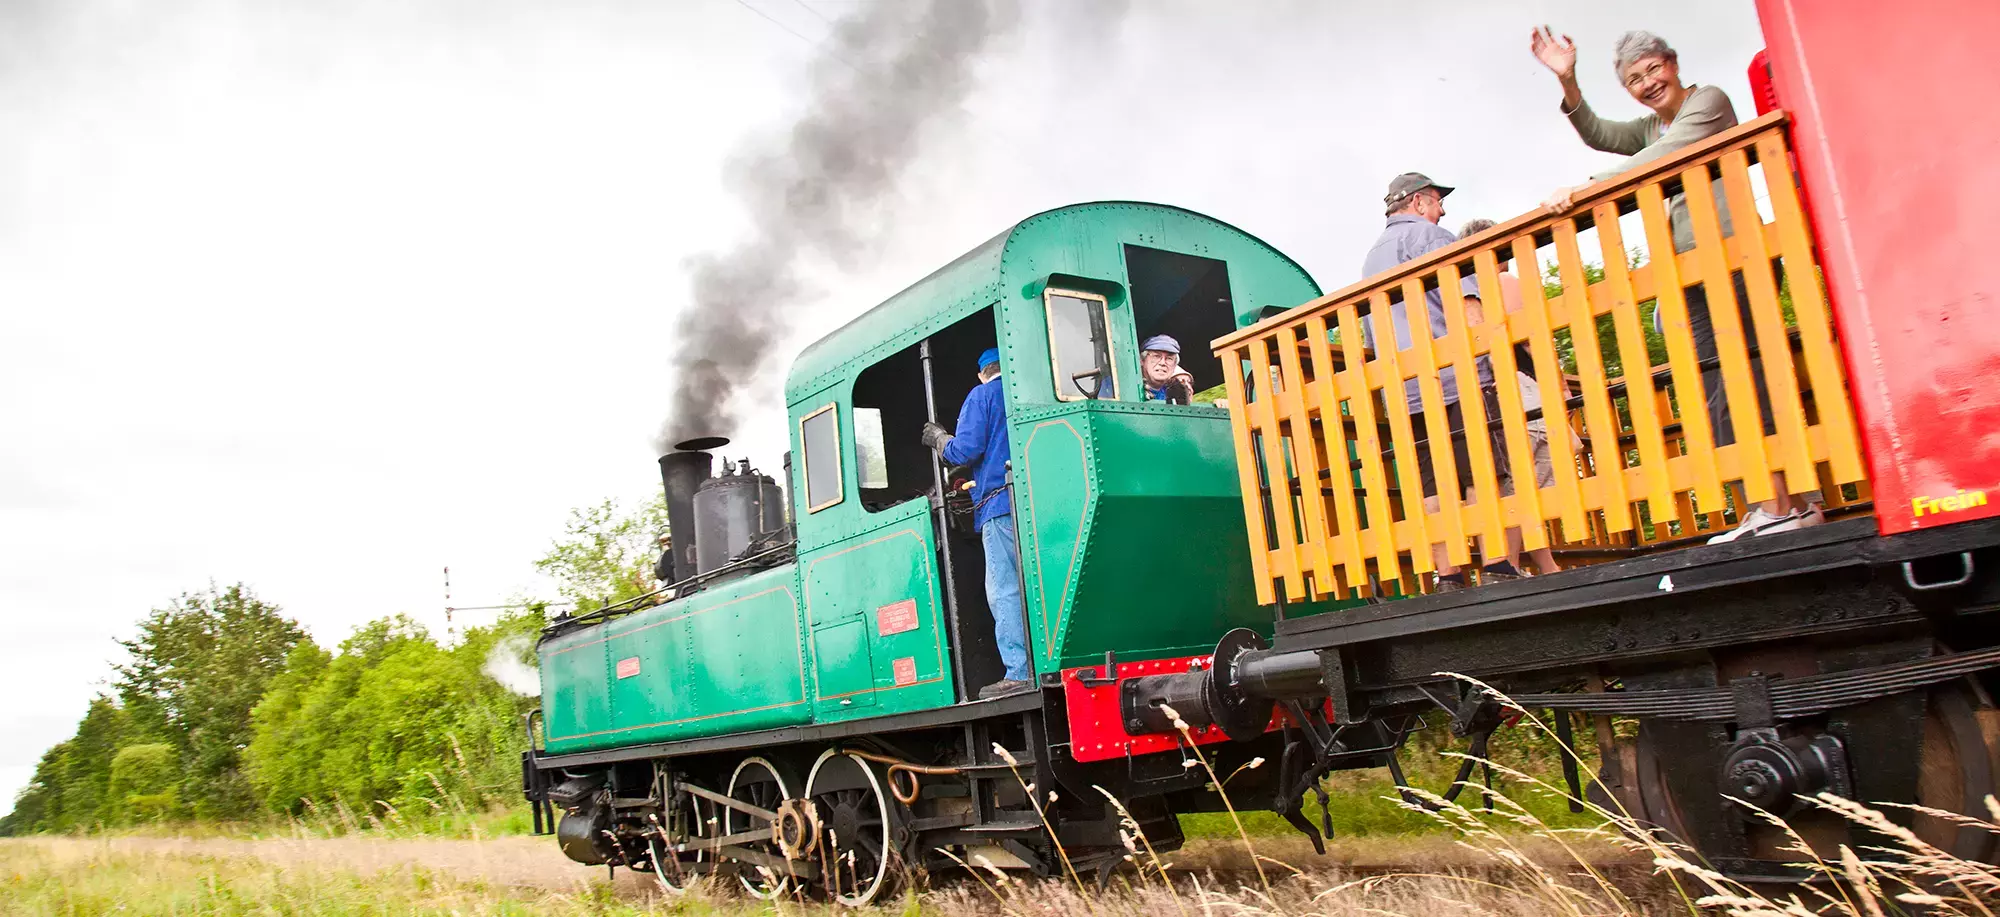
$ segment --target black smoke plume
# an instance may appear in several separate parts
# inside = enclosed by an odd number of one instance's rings
[[[974,87],[980,57],[1018,21],[1015,0],[928,0],[918,3],[884,1],[839,22],[812,68],[813,84],[805,114],[780,137],[751,145],[732,159],[728,179],[751,215],[749,239],[732,250],[695,257],[691,263],[692,300],[679,316],[672,352],[675,392],[658,444],[661,452],[690,437],[735,434],[746,408],[740,393],[761,374],[786,338],[789,314],[816,299],[800,273],[808,258],[851,268],[883,234],[903,173],[941,126],[950,122]]]

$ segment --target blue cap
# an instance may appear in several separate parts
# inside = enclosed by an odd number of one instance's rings
[[[978,359],[977,368],[982,370],[989,366],[997,365],[1000,360],[999,351],[995,348],[988,348],[981,353]]]
[[[1177,356],[1181,354],[1181,349],[1176,339],[1170,336],[1162,334],[1153,336],[1145,340],[1141,347],[1141,351],[1157,351],[1171,353]]]

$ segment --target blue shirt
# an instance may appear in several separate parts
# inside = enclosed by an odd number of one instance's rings
[[[1003,379],[998,376],[974,388],[963,403],[953,438],[941,452],[945,462],[953,467],[974,462],[972,496],[976,506],[974,522],[981,529],[988,520],[1011,514],[1011,496],[1005,489],[1009,445],[1006,421]]]
[[[1364,277],[1371,277],[1458,241],[1453,233],[1415,214],[1389,215],[1385,229],[1366,255],[1363,266]],[[1426,297],[1432,339],[1443,336],[1447,330],[1441,290],[1431,290]],[[1391,315],[1397,350],[1412,346],[1405,303],[1391,304]],[[1444,404],[1449,405],[1459,400],[1454,367],[1445,366],[1440,369],[1440,384]],[[1408,411],[1413,414],[1422,410],[1419,385],[1414,378],[1404,381]],[[1494,384],[1489,360],[1482,356],[1475,361],[1480,382],[1484,387]],[[1460,281],[1464,296],[1479,297],[1477,278],[1465,275]],[[1369,319],[1364,329],[1364,342],[1374,348],[1373,330],[1374,319]]]

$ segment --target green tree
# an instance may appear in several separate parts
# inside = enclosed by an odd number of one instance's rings
[[[171,742],[186,761],[180,796],[198,818],[231,818],[249,815],[258,807],[241,765],[241,751],[252,739],[250,715],[271,679],[282,671],[293,647],[307,638],[295,621],[281,615],[277,606],[261,601],[240,583],[221,590],[184,594],[165,608],[156,609],[141,624],[138,638],[120,643],[131,653],[132,663],[117,668],[119,693],[140,723]]]
[[[119,807],[109,796],[110,767],[117,750],[126,740],[131,728],[130,717],[110,698],[99,696],[93,700],[68,745],[68,766],[62,779],[63,819],[54,829],[86,828],[99,824],[119,821]]]
[[[53,823],[60,819],[62,806],[61,791],[62,777],[68,766],[69,743],[65,741],[50,747],[39,760],[31,780],[16,797],[12,811],[0,820],[0,836],[18,836],[52,829]]]
[[[112,759],[110,767],[107,802],[120,810],[116,822],[142,822],[157,821],[172,815],[176,807],[176,788],[179,778],[179,761],[175,749],[167,743],[154,742],[130,745],[120,748]]]
[[[268,684],[265,694],[252,713],[252,739],[245,751],[246,772],[263,805],[272,812],[292,813],[300,806],[300,801],[315,794],[317,765],[300,750],[307,737],[303,708],[334,657],[308,638],[295,645],[288,656],[285,669]]]
[[[658,587],[652,575],[659,548],[656,539],[668,529],[664,495],[658,495],[628,514],[613,500],[572,510],[563,534],[534,566],[556,581],[559,594],[575,603],[579,613],[648,593]]]
[[[414,808],[419,813],[512,800],[517,791],[518,757],[526,742],[520,719],[534,700],[514,695],[481,671],[504,639],[532,636],[544,623],[538,612],[504,618],[494,626],[469,629],[458,646],[440,646],[421,626],[403,616],[380,619],[357,629],[333,656],[299,647],[252,715],[254,735],[246,753],[248,773],[266,807],[278,812],[300,812],[308,800],[320,808],[337,803],[381,816]]]
[[[83,829],[122,820],[125,810],[109,793],[112,763],[120,747],[135,737],[135,727],[130,715],[111,698],[100,696],[92,700],[73,735],[44,753],[28,786],[16,798],[14,811],[0,822],[0,835]]]

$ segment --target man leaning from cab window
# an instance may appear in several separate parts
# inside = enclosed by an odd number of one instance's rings
[[[1144,385],[1144,400],[1186,405],[1191,404],[1193,399],[1192,374],[1179,366],[1181,350],[1176,338],[1159,333],[1144,341],[1141,348],[1141,366]]]

